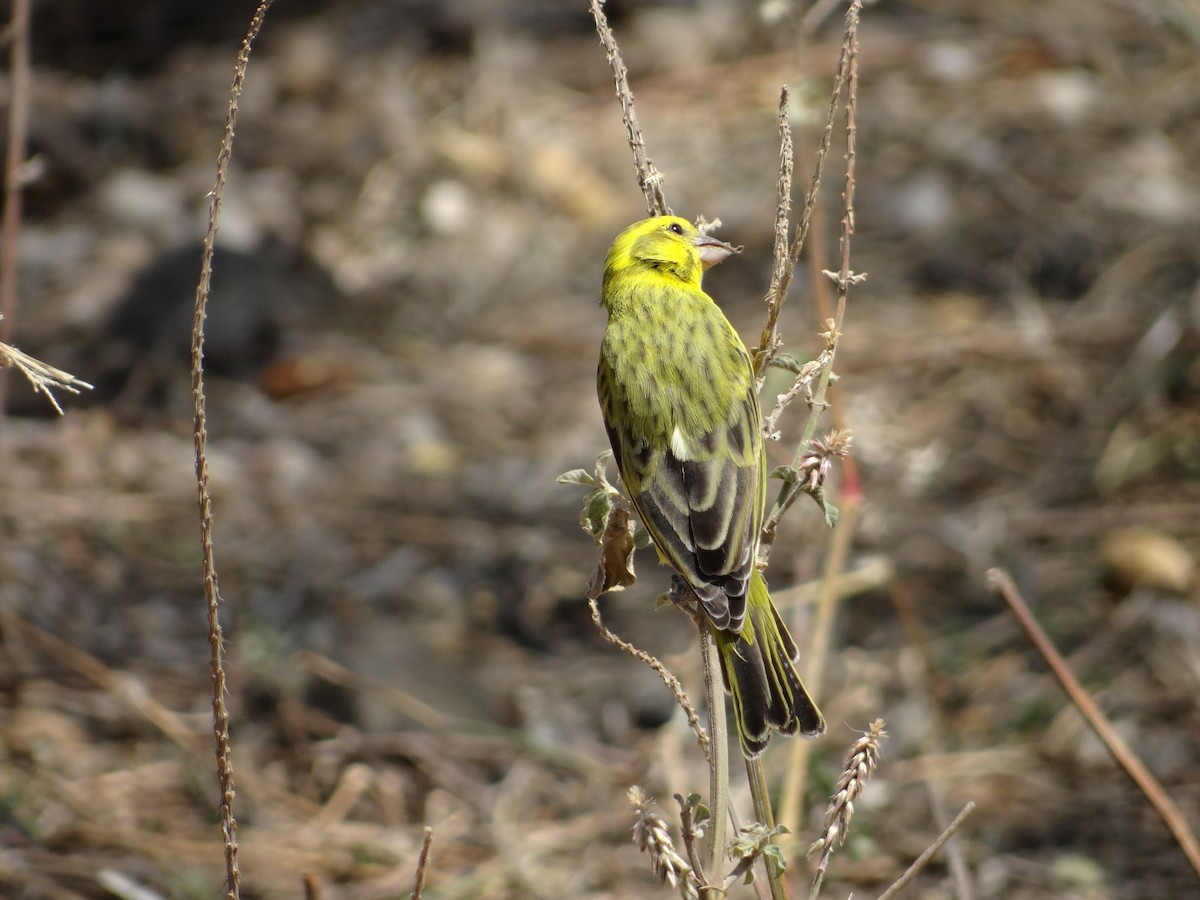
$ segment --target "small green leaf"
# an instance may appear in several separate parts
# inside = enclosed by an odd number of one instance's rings
[[[782,480],[790,484],[796,484],[799,480],[799,474],[795,467],[791,466],[779,466],[770,473],[769,477]]]
[[[822,511],[827,527],[831,528],[835,527],[839,519],[839,510],[835,505],[828,501],[827,497],[823,488],[808,491]]]
[[[800,374],[803,364],[794,355],[786,353],[781,353],[772,360],[771,366],[785,370],[796,375]]]
[[[772,867],[774,872],[781,874],[785,872],[787,867],[787,861],[780,847],[772,841],[761,849],[767,865]]]
[[[555,479],[556,483],[565,484],[579,484],[589,486],[595,486],[596,482],[592,475],[582,468],[577,468],[561,474]]]

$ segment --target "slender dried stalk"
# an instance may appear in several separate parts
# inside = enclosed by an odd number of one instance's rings
[[[414,889],[411,895],[411,900],[420,900],[425,886],[426,874],[434,830],[430,827],[425,827],[423,840],[416,871]]]
[[[727,725],[723,684],[719,673],[720,661],[717,647],[707,623],[697,620],[702,654],[706,702],[709,715],[709,730],[712,736],[709,757],[711,817],[705,869],[718,880],[724,864],[727,841],[727,825],[729,814],[729,761]]]
[[[768,321],[759,344],[753,354],[757,374],[761,375],[778,353],[779,344],[776,323],[789,286],[794,268],[804,248],[817,202],[824,162],[831,146],[835,118],[840,105],[843,86],[848,84],[852,57],[856,53],[858,20],[861,12],[861,1],[853,0],[846,18],[847,24],[826,117],[818,147],[813,174],[798,223],[790,246],[785,255],[781,256],[782,246],[777,240],[772,271],[781,273],[778,279],[773,277],[766,301],[768,305]],[[785,177],[790,181],[792,166],[784,164],[785,146],[790,147],[791,141],[790,128],[781,125],[781,144],[780,191],[784,190],[782,183]],[[781,107],[781,118],[786,117],[786,109]],[[779,214],[777,207],[777,228]]]
[[[976,804],[972,801],[967,803],[955,818],[934,841],[884,893],[879,896],[878,900],[890,900],[894,897],[918,874],[922,871],[945,844],[958,830],[975,808]]]
[[[757,388],[761,389],[765,376],[767,363],[776,356],[782,344],[777,328],[777,324],[794,263],[789,251],[789,223],[794,162],[794,148],[789,118],[790,91],[786,84],[781,87],[778,117],[778,129],[780,137],[780,157],[777,181],[777,202],[774,229],[774,243],[771,279],[766,298],[768,312],[760,342],[753,354]],[[767,426],[768,434],[773,430],[773,426]]]
[[[603,0],[591,0],[591,10],[600,40],[613,73],[615,90],[622,107],[623,119],[626,128],[629,145],[633,153],[639,186],[645,195],[649,213],[653,216],[671,214],[662,187],[664,179],[648,156],[640,127],[637,120],[633,95],[628,82],[628,74],[617,43],[603,10]]]
[[[1182,813],[1153,775],[1118,734],[1087,691],[1079,682],[1025,603],[1010,575],[1004,569],[994,568],[987,572],[988,584],[1005,599],[1011,610],[1070,698],[1103,742],[1110,753],[1143,793],[1163,821],[1195,871],[1200,876],[1200,845]]]
[[[711,761],[711,742],[688,696],[679,681],[662,662],[652,655],[629,643],[613,632],[603,623],[597,600],[589,597],[589,603],[593,621],[603,637],[631,656],[647,664],[657,673],[672,693],[679,705],[684,709],[688,724],[695,734],[706,759]]]
[[[29,95],[30,67],[29,46],[30,0],[14,0],[8,30],[10,42],[9,71],[9,106],[7,118],[7,143],[4,162],[3,211],[0,221],[0,341],[11,344],[17,301],[18,247],[21,222]],[[7,377],[0,377],[0,417],[6,407]]]
[[[865,279],[865,275],[854,273],[850,267],[851,240],[854,229],[854,205],[857,123],[856,119],[858,38],[857,33],[861,9],[861,0],[853,0],[846,16],[846,27],[835,87],[835,99],[844,78],[846,89],[846,127],[847,145],[843,195],[843,212],[840,237],[841,263],[838,273],[826,272],[838,286],[838,303],[834,318],[826,323],[826,348],[811,403],[811,410],[793,461],[793,467],[799,467],[815,433],[817,421],[824,409],[850,287]],[[803,486],[795,481],[786,481],[762,527],[763,556],[768,555],[781,518],[803,492]],[[810,203],[816,205],[815,188],[819,176],[817,172],[797,234],[797,243],[802,243],[811,214]],[[823,134],[822,147],[827,143]],[[827,121],[827,132],[832,126]]]
[[[226,681],[223,663],[223,633],[219,617],[220,598],[213,543],[214,519],[210,492],[207,452],[207,423],[203,376],[204,321],[211,278],[213,249],[232,150],[239,99],[242,92],[252,46],[260,31],[272,0],[262,0],[253,16],[236,61],[224,134],[218,156],[216,180],[210,199],[207,231],[203,246],[200,277],[197,285],[191,350],[194,417],[193,432],[199,505],[204,588],[209,633],[212,692],[213,726],[220,800],[220,814],[225,850],[227,899],[236,900],[240,895],[240,874],[238,860],[237,822],[234,812],[235,783],[231,755],[228,709],[225,705]]]

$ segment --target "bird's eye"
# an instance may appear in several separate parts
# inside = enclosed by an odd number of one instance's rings
[[[683,235],[683,229],[681,225],[677,223],[672,223],[669,227],[670,231],[678,235]]]

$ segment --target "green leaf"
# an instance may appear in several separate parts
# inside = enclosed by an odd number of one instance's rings
[[[556,483],[563,484],[579,484],[589,486],[595,486],[596,482],[592,475],[582,468],[577,468],[563,473],[556,477]]]
[[[799,474],[795,467],[791,466],[779,466],[770,473],[768,477],[782,480],[787,483],[794,484],[799,481]]]
[[[785,370],[796,375],[800,374],[803,364],[794,355],[786,353],[781,353],[772,360],[771,366]]]
[[[822,511],[827,527],[831,528],[835,527],[839,519],[839,510],[835,505],[829,502],[823,488],[819,488],[809,492]]]

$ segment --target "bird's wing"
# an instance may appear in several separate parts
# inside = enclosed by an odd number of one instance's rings
[[[667,445],[625,427],[606,422],[620,470],[636,510],[664,558],[678,570],[699,597],[716,628],[739,632],[744,619],[748,581],[756,563],[757,537],[763,510],[760,414],[750,377],[744,391],[730,400],[722,418],[714,426],[688,425],[682,415],[675,418]]]

